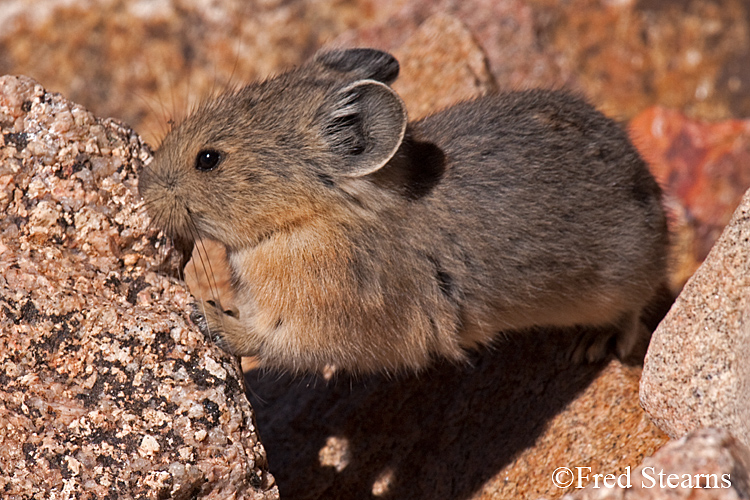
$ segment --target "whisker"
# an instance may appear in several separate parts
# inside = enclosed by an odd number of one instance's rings
[[[202,269],[207,281],[211,298],[212,299],[216,300],[218,306],[222,308],[219,290],[216,282],[214,272],[204,243],[202,239],[198,237],[198,233],[192,220],[189,220],[188,229],[190,231],[192,239],[196,242],[195,246]],[[194,266],[196,274],[196,281],[198,281],[197,271],[198,269],[194,262]]]
[[[171,106],[172,112],[170,113],[173,118],[176,116],[176,108],[177,108],[175,100],[175,96],[174,81],[172,77],[173,75],[168,72],[166,76],[168,80],[170,92],[170,96]],[[171,118],[168,123],[174,123]],[[190,76],[188,73],[188,80]]]
[[[233,65],[232,70],[227,81],[224,86],[223,92],[226,92],[233,87],[234,78],[239,65],[240,56],[243,43],[244,28],[244,24],[240,22],[239,30],[240,28],[240,32],[237,38],[237,47],[235,53],[235,59]]]
[[[155,86],[157,90],[157,102],[161,111],[158,113],[152,108],[152,114],[159,116],[158,124],[160,136],[162,138],[168,133],[171,120],[171,115],[168,111],[164,101],[162,92],[163,86],[162,84],[164,72],[160,71],[155,71],[151,58],[146,58],[147,69],[152,79],[156,82]],[[172,81],[169,74],[167,73],[167,77],[169,81],[170,94],[172,87]],[[157,141],[154,141],[154,144],[161,142],[161,140]]]
[[[219,298],[214,296],[214,291],[211,284],[211,280],[207,273],[207,268],[205,263],[208,259],[205,248],[199,243],[198,233],[194,225],[193,221],[189,218],[187,229],[191,237],[195,243],[194,248],[202,267],[203,271],[206,276],[209,283],[209,293],[211,296],[207,298],[203,296],[203,291],[199,284],[198,267],[193,257],[192,258],[195,275],[196,288],[189,291],[198,298],[204,318],[209,318],[206,309],[206,304],[209,300],[214,299],[218,302],[219,308],[221,303]],[[206,327],[208,331],[209,338],[213,341],[213,335],[210,324],[206,320]],[[183,273],[188,273],[186,265]],[[185,281],[186,274],[181,278]]]

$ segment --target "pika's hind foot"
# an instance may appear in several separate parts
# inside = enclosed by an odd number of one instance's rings
[[[612,350],[621,361],[638,362],[643,360],[651,333],[640,319],[640,312],[625,313],[612,327],[586,327],[581,329],[581,333],[574,347],[570,358],[573,363],[580,364],[584,362],[592,363],[601,362]]]
[[[608,355],[611,350],[611,343],[616,333],[607,328],[584,327],[579,330],[580,333],[573,346],[572,351],[569,356],[572,364],[596,363],[602,360]]]

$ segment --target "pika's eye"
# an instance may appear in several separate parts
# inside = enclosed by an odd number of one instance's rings
[[[223,158],[221,153],[217,151],[213,150],[203,150],[198,153],[196,159],[195,168],[201,171],[210,171],[216,168],[221,162]]]

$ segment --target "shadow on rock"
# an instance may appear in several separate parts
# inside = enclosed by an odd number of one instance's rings
[[[341,374],[330,381],[317,377],[296,378],[255,371],[246,373],[249,397],[255,410],[259,431],[268,455],[270,470],[277,480],[282,499],[362,499],[371,498],[426,499],[439,498],[468,499],[522,451],[533,445],[547,423],[596,378],[604,364],[571,366],[567,358],[572,334],[555,331],[536,331],[498,342],[497,347],[472,354],[471,364],[465,367],[442,362],[422,374],[390,378],[381,376],[353,379]]]

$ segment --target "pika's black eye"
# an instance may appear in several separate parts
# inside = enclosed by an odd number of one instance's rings
[[[213,150],[203,150],[198,153],[196,159],[195,168],[202,171],[210,171],[216,168],[221,162],[223,158],[221,153],[217,151]]]

